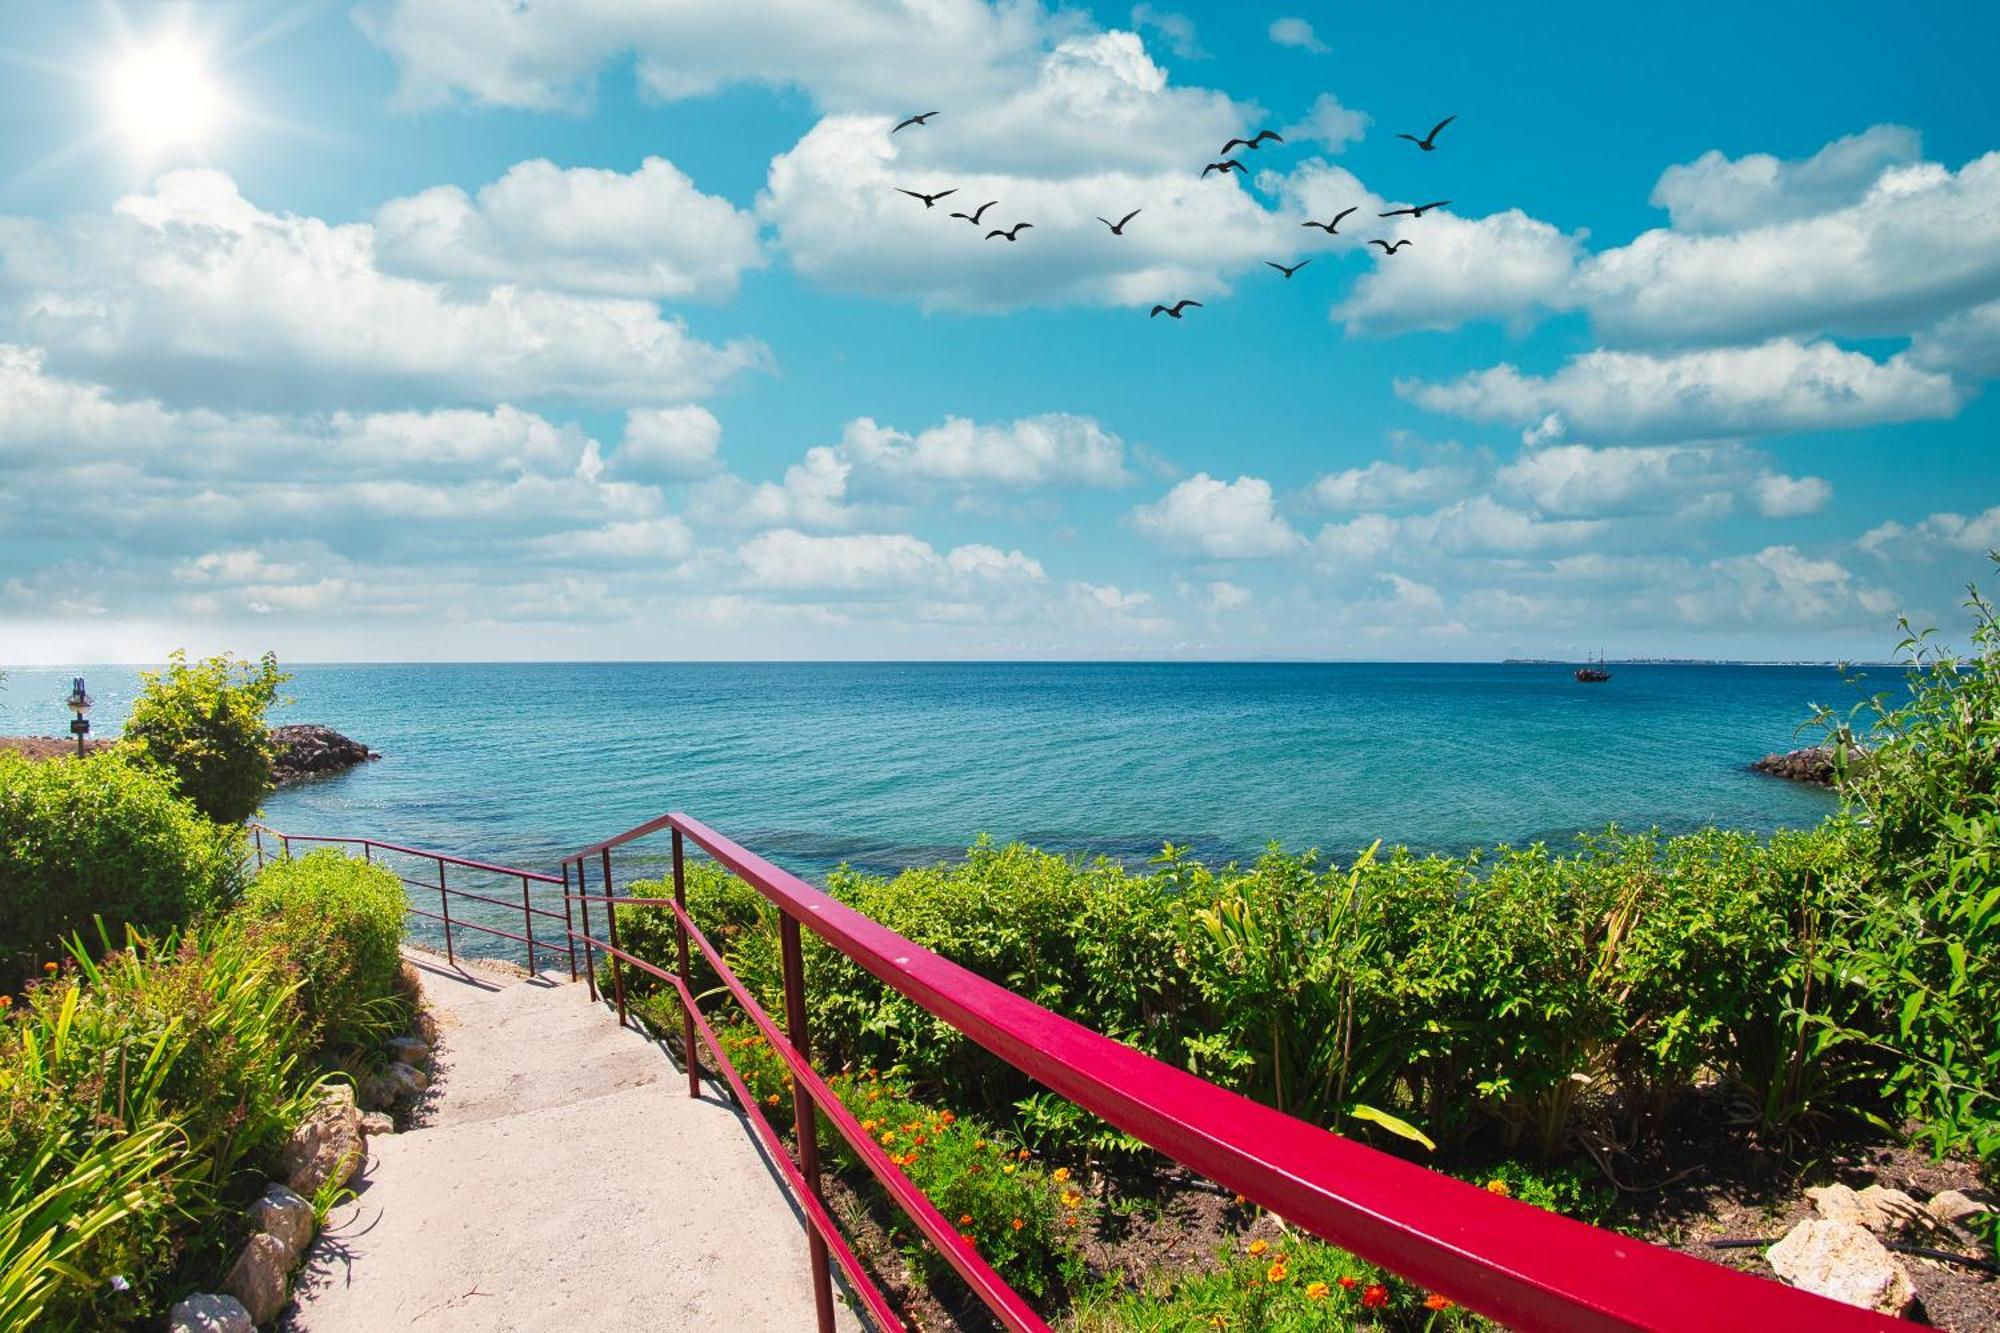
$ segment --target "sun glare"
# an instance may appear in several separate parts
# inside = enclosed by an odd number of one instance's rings
[[[215,132],[225,107],[222,97],[198,50],[182,43],[163,42],[131,51],[106,71],[104,91],[116,129],[134,151],[149,156],[175,149],[200,149]]]

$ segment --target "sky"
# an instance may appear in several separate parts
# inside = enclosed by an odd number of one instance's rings
[[[1480,659],[1582,655],[1829,659],[1887,656],[1899,615],[1954,631],[2000,537],[2000,84],[2000,8],[1940,3],[1919,23],[1865,4],[1683,5],[1661,20],[1624,5],[1434,3],[1410,13],[1291,4],[1052,5],[972,0],[480,0],[92,5],[0,4],[0,664],[156,661],[174,647],[313,660],[720,659]],[[1226,139],[1279,133],[1215,173]]]

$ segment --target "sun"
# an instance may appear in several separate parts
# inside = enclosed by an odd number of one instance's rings
[[[164,38],[149,45],[132,48],[104,71],[103,92],[115,130],[132,151],[147,158],[175,150],[198,150],[206,146],[219,128],[227,108],[220,87],[207,68],[202,50],[182,40]]]

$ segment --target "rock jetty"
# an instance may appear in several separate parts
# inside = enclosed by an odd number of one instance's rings
[[[271,737],[277,750],[272,767],[274,781],[281,785],[308,777],[341,771],[367,761],[379,759],[380,755],[363,744],[322,725],[314,724],[295,724],[272,728]]]
[[[1828,786],[1834,783],[1835,753],[1830,747],[1819,746],[1766,755],[1748,765],[1753,771],[1805,783]],[[1864,752],[1859,749],[1849,749],[1847,758],[1850,765],[1863,757]]]

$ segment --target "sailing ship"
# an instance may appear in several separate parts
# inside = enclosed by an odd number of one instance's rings
[[[1608,682],[1611,678],[1611,674],[1605,667],[1605,660],[1601,649],[1594,665],[1587,657],[1585,666],[1578,668],[1574,673],[1575,680],[1582,683],[1597,683]]]

